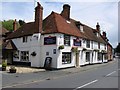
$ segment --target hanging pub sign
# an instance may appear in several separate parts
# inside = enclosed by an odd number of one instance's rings
[[[44,45],[47,45],[56,44],[56,36],[52,37],[54,36],[50,36],[48,37],[44,37]]]
[[[73,40],[74,46],[81,46],[81,40],[78,38],[74,39]]]

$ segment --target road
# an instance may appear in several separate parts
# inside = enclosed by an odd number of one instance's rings
[[[10,85],[7,87],[7,84],[5,84],[5,81],[3,87],[6,88],[28,88],[28,87],[31,88],[74,88],[72,89],[77,90],[81,88],[118,88],[118,72],[120,69],[119,67],[118,69],[118,60],[117,60],[110,62],[105,65],[97,67],[87,70],[86,70],[72,74],[67,73],[69,74],[68,75],[66,74],[67,75],[62,75],[61,73],[57,73],[62,71],[59,71],[56,73],[55,74],[58,74],[58,77],[52,77],[42,80],[39,80],[39,78],[35,77],[36,79],[34,81],[30,82],[22,83],[23,84],[19,84],[13,85],[15,86]],[[45,74],[49,73],[51,72],[48,72]],[[54,72],[53,75],[54,76]]]

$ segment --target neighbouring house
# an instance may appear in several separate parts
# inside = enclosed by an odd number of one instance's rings
[[[106,32],[103,32],[102,37],[104,39],[107,44],[107,57],[108,61],[114,60],[113,59],[113,54],[114,54],[112,45],[110,44],[108,38],[106,36]]]
[[[16,48],[13,42],[11,41],[13,40],[6,40],[6,38],[9,34],[13,33],[9,31],[3,27],[1,29],[2,32],[0,36],[1,41],[0,39],[1,53],[1,58],[0,56],[2,62],[2,58],[3,60],[7,60],[8,65],[9,64],[12,64],[13,59],[12,54],[13,50],[17,49]]]
[[[107,62],[107,57],[106,59],[107,51],[107,44],[100,34],[100,26],[98,22],[95,29],[94,29],[84,24],[77,20],[71,19],[70,14],[70,7],[68,4],[64,4],[62,12],[59,14],[55,12],[52,11],[50,15],[48,15],[43,21],[43,7],[38,3],[37,7],[35,9],[35,21],[33,22],[26,23],[22,26],[16,30],[7,37],[7,39],[12,41],[15,45],[17,50],[16,49],[13,53],[13,62],[21,63],[28,63],[33,67],[44,67],[45,63],[47,59],[51,59],[51,67],[57,69],[61,68],[74,67],[80,66],[88,64],[93,64],[98,63]],[[16,27],[16,23],[15,25],[16,19],[13,26]]]

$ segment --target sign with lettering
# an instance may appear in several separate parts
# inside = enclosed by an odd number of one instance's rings
[[[56,44],[56,36],[52,37],[44,37],[44,45],[47,45]]]
[[[74,42],[74,46],[81,46],[81,40],[74,39],[73,42]]]

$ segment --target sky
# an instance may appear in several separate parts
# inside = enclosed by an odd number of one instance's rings
[[[15,19],[19,20],[20,19],[25,21],[26,22],[33,22],[34,20],[34,14],[35,10],[34,9],[37,4],[37,1],[41,2],[40,3],[43,7],[43,19],[47,17],[52,11],[59,13],[61,13],[64,4],[68,4],[71,6],[70,17],[73,19],[78,20],[82,23],[87,25],[93,28],[96,28],[96,25],[98,21],[100,25],[101,32],[101,34],[103,30],[104,31],[107,33],[107,38],[108,36],[109,41],[115,48],[118,43],[118,9],[120,4],[118,4],[118,0],[84,0],[17,0],[17,2],[14,1],[16,0],[2,0],[2,2],[0,4],[0,12],[2,12],[2,14],[0,16],[0,20],[4,20]]]

